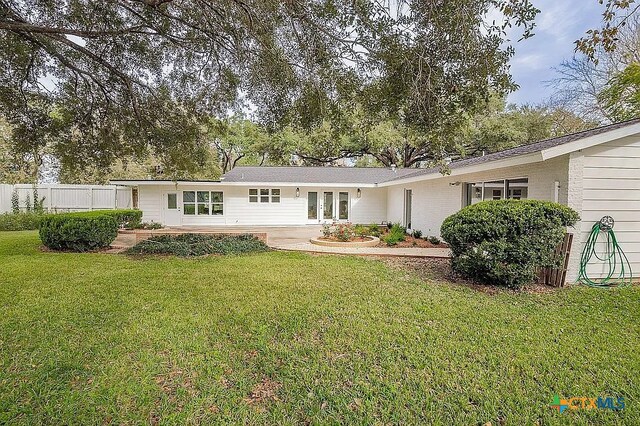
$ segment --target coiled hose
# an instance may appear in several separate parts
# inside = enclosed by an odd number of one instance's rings
[[[600,221],[595,223],[585,244],[581,257],[578,281],[586,285],[599,288],[607,288],[630,285],[632,280],[632,273],[630,264],[626,256],[618,243],[617,239],[613,230],[614,220],[609,216],[605,216]],[[604,278],[591,279],[588,275],[587,270],[587,266],[594,256],[599,261],[605,263],[605,270],[608,269],[607,274]],[[597,253],[596,246],[601,233],[606,233],[606,248],[602,254],[602,256]]]

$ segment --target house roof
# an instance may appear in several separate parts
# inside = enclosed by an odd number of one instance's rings
[[[599,127],[554,138],[544,140],[482,156],[468,158],[452,162],[447,166],[452,170],[460,169],[471,166],[484,164],[506,159],[523,156],[528,154],[541,153],[552,148],[558,147],[597,136],[617,130],[627,128],[634,125],[640,125],[640,118],[635,119]],[[395,177],[391,181],[401,180],[414,178],[429,174],[440,173],[441,169],[437,167],[432,168],[415,169],[408,175]],[[569,149],[558,152],[561,154],[581,149],[581,147],[576,147],[576,149]],[[551,155],[547,156],[543,156],[539,161],[554,157]],[[616,136],[606,140],[596,141],[600,143],[615,139]]]
[[[366,168],[354,167],[238,166],[223,176],[220,181],[189,181],[184,184],[214,184],[218,185],[277,184],[291,185],[302,184],[339,184],[343,186],[357,185],[368,186],[386,186],[425,179],[432,179],[440,175],[441,169],[437,167],[428,169],[404,168],[395,169],[376,167]],[[640,118],[613,124],[545,140],[482,156],[463,159],[448,164],[451,174],[461,174],[493,167],[504,167],[521,164],[544,161],[551,158],[627,136],[640,133]],[[112,184],[130,185],[147,184],[182,183],[178,181],[139,181],[113,180]]]
[[[391,180],[397,177],[403,177],[413,174],[417,169],[399,169],[393,170],[389,168],[373,167],[368,168],[356,167],[314,167],[292,166],[279,167],[275,166],[238,166],[223,176],[223,183],[235,182],[234,183],[248,182],[310,184],[375,184]]]

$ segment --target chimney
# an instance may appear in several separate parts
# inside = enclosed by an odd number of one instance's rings
[[[391,167],[391,170],[395,173],[397,168],[396,164],[391,164],[390,169]]]

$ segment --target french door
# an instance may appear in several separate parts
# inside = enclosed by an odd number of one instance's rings
[[[308,192],[307,197],[308,208],[307,209],[309,223],[327,223],[335,221],[348,221],[350,216],[349,193],[344,191],[321,190],[323,191],[312,191]]]

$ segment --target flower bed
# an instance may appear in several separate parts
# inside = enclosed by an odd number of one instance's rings
[[[324,224],[322,231],[323,236],[310,240],[314,244],[329,246],[350,247],[377,247],[420,248],[447,248],[448,246],[435,236],[428,236],[423,238],[421,231],[415,231],[411,234],[407,234],[406,229],[399,224],[379,225],[376,224],[368,225],[345,223]]]

